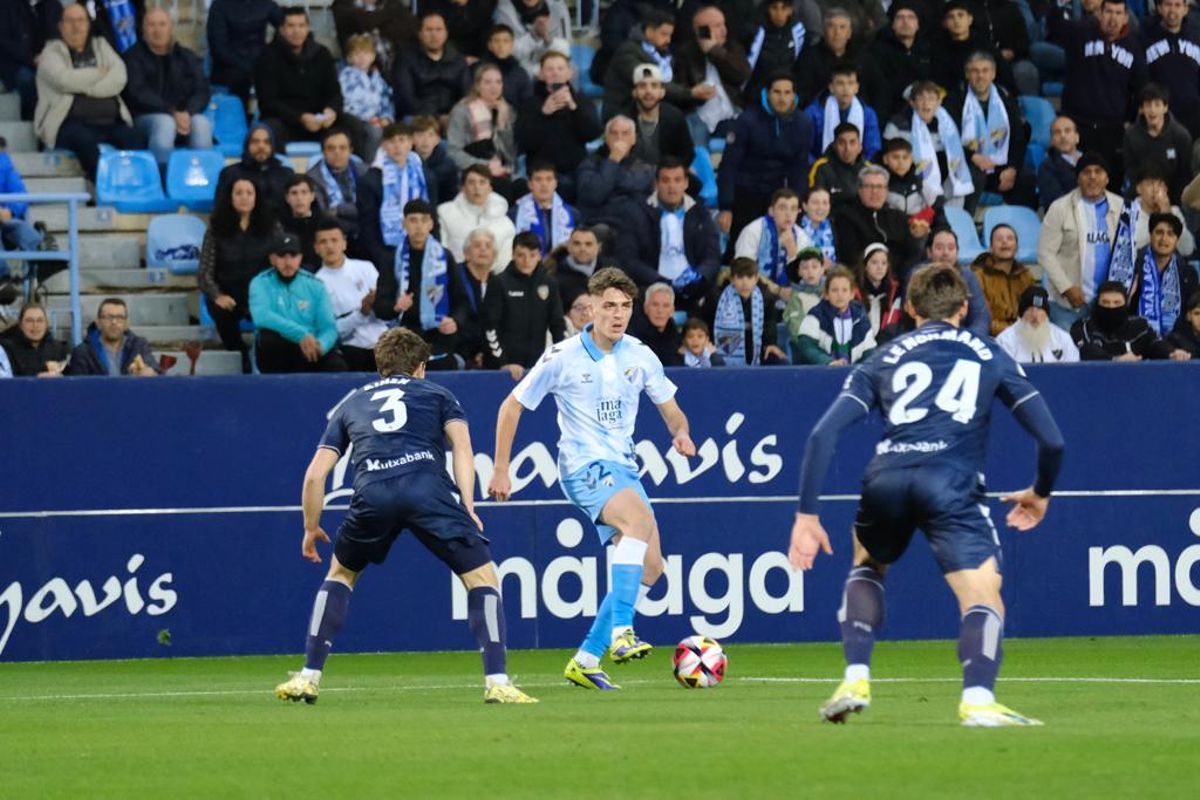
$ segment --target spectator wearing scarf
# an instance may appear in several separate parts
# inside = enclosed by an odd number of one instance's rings
[[[793,71],[803,51],[807,34],[806,28],[802,21],[794,19],[795,8],[790,0],[770,0],[761,6],[762,23],[757,29],[749,47],[748,62],[752,69],[751,78],[747,85],[747,94],[752,95],[765,85],[766,78],[779,70]]]
[[[760,280],[757,262],[751,258],[735,258],[729,272],[729,283],[720,290],[714,305],[713,327],[716,351],[728,366],[755,366],[787,363],[787,356],[777,347],[778,321],[773,299],[768,296],[767,289]]]
[[[545,161],[533,165],[528,171],[530,192],[518,200],[513,211],[513,219],[517,233],[531,231],[538,237],[543,258],[553,250],[566,244],[577,223],[575,209],[565,203],[557,191],[557,178],[553,166]]]
[[[476,67],[472,91],[454,106],[450,112],[446,133],[448,155],[460,171],[477,163],[488,167],[494,177],[510,175],[517,158],[514,123],[517,114],[504,96],[503,73],[498,65],[487,63]]]
[[[322,211],[330,213],[341,223],[351,241],[356,240],[359,227],[357,203],[359,179],[368,171],[364,162],[352,153],[350,136],[343,131],[335,128],[326,133],[322,141],[322,158],[308,170],[307,174],[317,183],[319,189],[317,202]]]
[[[875,111],[861,101],[858,95],[860,87],[857,67],[852,64],[841,64],[834,68],[827,91],[813,100],[805,111],[813,122],[813,130],[818,133],[813,142],[812,154],[814,159],[819,158],[835,141],[837,127],[848,122],[859,131],[863,157],[868,160],[874,159],[882,146],[879,122]]]
[[[394,262],[394,249],[401,236],[403,221],[403,208],[411,200],[425,200],[436,207],[438,184],[432,171],[413,149],[413,130],[407,123],[392,123],[383,129],[383,139],[372,166],[358,181],[357,206],[360,223],[356,251],[376,264],[388,265]]]
[[[870,316],[862,304],[852,299],[854,290],[854,275],[847,267],[835,267],[826,274],[824,299],[813,308],[801,323],[798,341],[801,364],[843,366],[861,362],[874,348],[876,344]]]
[[[1130,308],[1135,315],[1146,319],[1157,336],[1166,337],[1174,328],[1178,319],[1184,315],[1184,303],[1198,287],[1199,282],[1194,269],[1180,258],[1177,246],[1183,226],[1180,220],[1171,213],[1154,213],[1149,216],[1150,245],[1138,251],[1132,275],[1114,263],[1114,269],[1110,270],[1109,279],[1121,282],[1127,289]]]
[[[755,259],[762,276],[775,287],[786,287],[790,285],[789,268],[801,251],[812,246],[812,240],[798,223],[800,204],[797,193],[787,187],[774,192],[767,213],[744,228],[738,236],[734,251],[735,257]]]
[[[926,81],[913,85],[909,99],[911,108],[900,113],[890,121],[884,133],[885,138],[902,138],[910,142],[917,172],[922,181],[922,190],[927,202],[931,205],[940,197],[944,196],[947,204],[962,206],[965,198],[973,193],[974,188],[958,129],[950,115],[941,104],[942,91],[936,84]]]

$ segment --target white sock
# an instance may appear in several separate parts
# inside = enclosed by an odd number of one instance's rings
[[[612,556],[612,564],[621,564],[639,566],[643,565],[646,552],[648,548],[648,543],[629,536],[623,536],[614,548]]]
[[[322,674],[322,670],[314,670],[306,668],[303,668],[300,673],[302,678],[313,681],[315,683],[319,684]]]
[[[599,657],[581,649],[576,652],[574,659],[582,668],[595,668],[599,666]]]
[[[638,599],[635,604],[635,612],[640,611],[640,608],[651,590],[651,587],[644,584],[639,585]]]
[[[962,702],[973,705],[987,705],[995,702],[994,694],[991,690],[981,687],[970,687],[964,689],[962,693]]]
[[[487,688],[497,685],[506,685],[510,683],[509,677],[503,673],[498,674],[485,675],[485,683]]]
[[[870,670],[869,665],[861,664],[852,664],[845,667],[844,680],[847,681],[870,680]]]

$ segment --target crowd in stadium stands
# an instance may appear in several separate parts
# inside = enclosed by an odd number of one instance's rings
[[[0,82],[16,91],[45,148],[71,149],[94,178],[101,145],[150,149],[162,164],[175,146],[212,147],[213,127],[203,112],[215,90],[233,93],[256,112],[241,158],[223,169],[201,254],[198,286],[224,347],[241,352],[245,371],[370,370],[373,343],[389,326],[409,327],[432,344],[434,369],[505,369],[518,379],[552,343],[583,329],[592,318],[586,280],[601,266],[618,265],[644,289],[630,328],[670,366],[853,364],[915,324],[903,305],[907,277],[922,263],[958,264],[971,290],[966,326],[1025,362],[1197,358],[1200,354],[1200,304],[1194,235],[1200,216],[1200,15],[1178,0],[611,0],[594,30],[601,44],[585,77],[572,60],[571,13],[563,0],[427,0],[415,17],[404,0],[333,0],[341,62],[313,38],[306,11],[265,0],[212,0],[207,21],[210,68],[174,39],[170,14],[135,0],[103,0],[60,8],[57,0],[1,0]],[[106,301],[65,372],[156,375],[161,369],[119,302]],[[50,337],[44,309],[30,304],[6,338],[0,373],[55,375],[64,372],[65,347]],[[1040,235],[1010,218],[990,223],[979,255],[959,240],[963,221],[1000,203],[1041,215]],[[281,156],[289,142],[318,142],[321,153],[298,175]],[[4,243],[21,247],[25,208],[0,205]],[[1041,95],[1061,92],[1061,114],[1045,114]],[[715,177],[708,154],[721,152]]]

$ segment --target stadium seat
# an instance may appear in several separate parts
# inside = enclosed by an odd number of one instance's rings
[[[1026,164],[1036,173],[1046,158],[1046,148],[1043,146],[1034,142],[1030,142],[1027,146],[1026,153]]]
[[[958,248],[959,252],[958,261],[960,265],[969,264],[985,250],[980,243],[978,233],[973,218],[965,210],[955,207],[947,206],[943,209],[947,220],[958,239]]]
[[[306,156],[308,157],[319,156],[321,152],[321,147],[319,142],[312,142],[303,141],[299,142],[289,142],[286,146],[285,151],[287,156]]]
[[[1030,141],[1039,145],[1044,149],[1050,147],[1050,130],[1056,115],[1054,108],[1048,101],[1041,97],[1027,96],[1021,96],[1019,100],[1022,111],[1030,125],[1031,131]]]
[[[726,138],[722,137],[711,137],[708,142],[708,149],[711,154],[723,154],[726,144]]]
[[[156,217],[151,221],[146,234],[146,252],[147,266],[151,268],[165,268],[176,274],[194,274],[198,271],[200,251],[206,229],[205,223],[197,217],[184,214],[169,214]]]
[[[573,43],[570,48],[570,55],[575,72],[579,79],[580,88],[586,97],[597,99],[603,98],[604,88],[592,82],[590,75],[590,69],[596,53],[595,49],[588,45],[579,43]]]
[[[245,109],[240,98],[234,95],[213,93],[205,113],[212,121],[216,147],[224,156],[237,157],[243,152],[244,141],[248,131]]]
[[[179,204],[167,198],[164,193],[158,165],[152,153],[148,151],[113,151],[101,152],[96,177],[97,204],[115,207],[121,213],[159,213],[176,210]]]
[[[712,209],[717,207],[718,195],[715,172],[713,168],[710,156],[706,148],[697,146],[694,150],[694,157],[691,168],[701,182],[702,188],[698,199],[708,208]]]
[[[1018,238],[1017,260],[1028,265],[1037,263],[1037,251],[1040,238],[1041,221],[1036,212],[1023,206],[1001,205],[986,209],[983,225],[983,240],[989,243],[992,229],[999,224],[1007,224],[1016,231]]]
[[[1042,94],[1046,97],[1061,97],[1063,90],[1063,82],[1044,82],[1042,88]]]
[[[168,164],[166,181],[168,197],[193,211],[208,212],[212,211],[218,177],[225,164],[225,157],[216,150],[203,150],[177,149],[171,153]]]

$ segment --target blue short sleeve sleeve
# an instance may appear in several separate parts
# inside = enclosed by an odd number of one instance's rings
[[[344,407],[337,409],[330,419],[318,446],[320,448],[330,449],[342,456],[349,448],[350,439],[343,411]]]
[[[874,360],[868,360],[855,367],[847,377],[843,385],[838,397],[848,397],[862,405],[867,412],[877,406],[879,398],[874,372],[871,366]]]
[[[445,391],[443,395],[443,400],[442,417],[441,421],[443,428],[450,422],[455,420],[466,421],[466,413],[457,398],[450,391]]]

